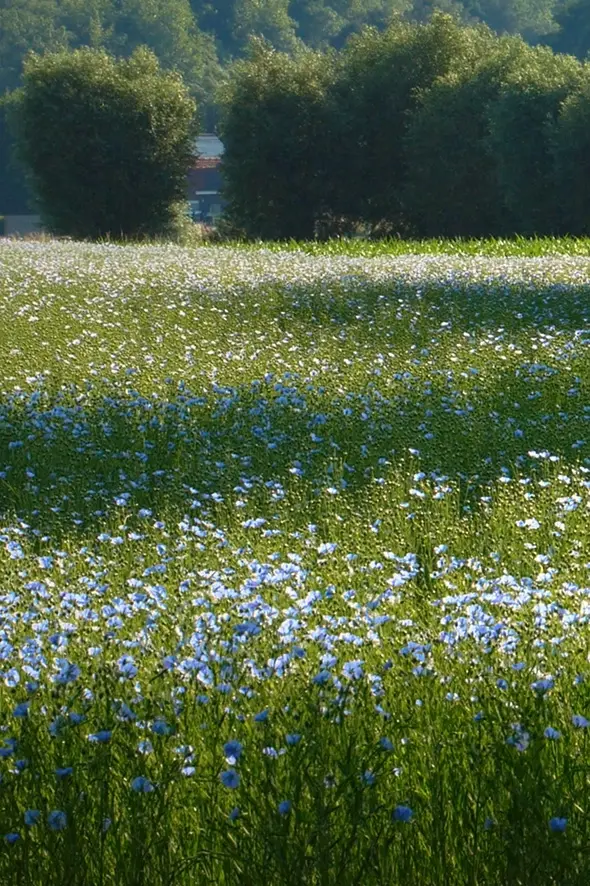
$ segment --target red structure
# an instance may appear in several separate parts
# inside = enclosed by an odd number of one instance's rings
[[[220,168],[223,145],[216,135],[203,135],[197,139],[196,148],[196,157],[193,165],[188,174],[187,183],[187,196],[193,220],[213,225],[223,211],[223,201],[221,195],[222,178]]]

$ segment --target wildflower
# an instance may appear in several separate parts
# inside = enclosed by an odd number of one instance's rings
[[[289,814],[291,810],[292,806],[292,802],[288,800],[284,800],[279,803],[278,807],[278,811],[280,815],[285,816]]]
[[[25,825],[31,827],[38,823],[41,816],[40,810],[36,810],[30,809],[25,811],[24,815],[24,819]]]
[[[236,770],[232,768],[221,773],[219,777],[222,783],[225,787],[233,790],[238,788],[240,783],[240,777]]]
[[[28,716],[29,709],[30,705],[30,701],[26,701],[20,703],[16,705],[13,711],[13,716],[17,718],[24,718]]]
[[[147,739],[142,739],[138,744],[138,751],[142,754],[147,755],[153,752],[153,746],[151,742]]]
[[[64,659],[59,658],[55,661],[60,671],[52,677],[53,681],[61,685],[66,685],[75,681],[81,675],[81,670],[79,666]]]
[[[561,732],[555,728],[548,726],[544,731],[544,735],[546,739],[553,740],[557,740],[561,738]]]
[[[362,783],[366,786],[371,786],[375,784],[376,778],[375,774],[370,770],[366,770],[361,777]]]
[[[132,790],[137,793],[150,793],[155,790],[154,786],[150,780],[144,776],[139,776],[134,778],[131,784]]]
[[[507,743],[515,748],[520,752],[526,751],[530,743],[530,737],[529,733],[523,730],[521,726],[517,724],[514,728],[514,734],[507,739]]]
[[[553,677],[549,677],[537,680],[531,684],[531,689],[538,695],[544,695],[554,687],[554,682],[555,682]]]
[[[386,751],[392,751],[394,747],[393,743],[388,737],[383,737],[379,740],[379,744],[382,749]]]
[[[337,548],[337,544],[332,542],[328,542],[318,545],[317,551],[320,556],[328,554],[332,554]]]
[[[352,660],[344,664],[342,671],[344,677],[351,680],[361,679],[363,675],[363,660]]]
[[[243,748],[240,742],[236,740],[230,740],[224,744],[223,749],[226,760],[232,767],[236,764],[242,753]]]
[[[112,736],[112,732],[108,730],[102,730],[98,732],[90,735],[89,734],[88,739],[91,743],[104,744],[109,742]]]
[[[151,729],[153,733],[162,736],[166,736],[170,734],[173,730],[171,726],[162,718],[157,718],[152,725]]]
[[[47,818],[47,822],[50,829],[57,832],[64,830],[67,825],[67,817],[65,812],[59,810],[55,810],[50,812]]]
[[[268,710],[263,710],[254,716],[254,721],[262,723],[267,722],[268,718]]]
[[[5,841],[10,845],[12,845],[17,842],[20,838],[20,834],[16,832],[12,832],[7,834],[4,836]]]
[[[181,774],[185,777],[190,777],[194,775],[197,769],[193,766],[187,765],[188,766],[184,766],[181,770]]]
[[[301,734],[286,734],[286,742],[288,746],[295,746],[300,742],[301,738]]]
[[[405,805],[397,805],[392,814],[393,820],[398,822],[407,823],[411,821],[413,817],[413,810],[409,807]]]
[[[568,819],[559,817],[552,817],[549,821],[549,827],[551,831],[561,833],[565,831],[567,824]]]
[[[229,820],[233,822],[237,820],[238,819],[240,815],[240,811],[238,807],[234,807],[230,812],[228,816]]]
[[[56,776],[60,779],[65,779],[73,774],[73,767],[69,766],[67,767],[61,767],[56,769],[55,772]]]
[[[574,727],[579,728],[587,728],[590,724],[590,723],[584,716],[580,715],[572,715],[572,723]]]

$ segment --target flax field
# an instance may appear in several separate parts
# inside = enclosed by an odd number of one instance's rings
[[[460,249],[405,252],[208,247],[132,246],[0,241],[0,883],[18,886],[575,886],[590,883],[590,261],[583,249],[486,254]]]

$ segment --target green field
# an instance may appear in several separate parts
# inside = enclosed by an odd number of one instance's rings
[[[192,249],[0,241],[0,883],[18,886],[512,886],[587,886],[590,875],[590,248],[582,241],[469,244],[330,244],[319,247]]]

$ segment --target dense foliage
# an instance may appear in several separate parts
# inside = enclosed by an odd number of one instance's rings
[[[588,243],[557,243],[561,256],[502,258],[502,244],[487,244],[499,257],[429,254],[375,255],[347,255],[341,240],[333,254],[221,248],[126,247],[51,242],[2,244],[0,259],[0,349],[0,883],[22,886],[588,886],[590,666],[588,661],[590,534],[589,332]]]
[[[375,235],[460,236],[579,233],[587,231],[590,208],[584,147],[584,110],[589,99],[587,66],[572,56],[556,54],[548,47],[532,47],[517,37],[499,37],[484,26],[462,26],[454,18],[436,12],[427,24],[395,23],[381,33],[372,29],[352,38],[342,51],[317,56],[280,54],[268,47],[235,67],[223,98],[221,132],[227,143],[224,165],[229,218],[247,236],[281,239],[293,236],[294,213],[307,213],[298,238],[363,230]],[[565,127],[575,127],[576,137],[568,150]],[[238,200],[250,187],[262,197]],[[575,194],[568,181],[579,180]]]
[[[240,64],[225,94],[226,107],[231,108],[223,124],[223,138],[225,149],[224,176],[232,185],[228,192],[228,216],[247,237],[307,239],[313,237],[315,222],[320,214],[323,188],[322,164],[318,162],[318,153],[325,149],[325,87],[331,76],[330,59],[307,50],[294,59],[270,50],[264,43],[257,47],[251,60]]]
[[[590,46],[588,0],[167,0],[0,0],[0,96],[19,85],[23,61],[28,51],[42,52],[91,46],[127,58],[138,45],[146,45],[155,52],[164,67],[178,69],[197,101],[204,128],[211,129],[217,125],[215,94],[217,85],[225,79],[227,63],[246,54],[252,37],[263,38],[276,49],[292,53],[306,46],[312,49],[341,48],[349,37],[368,25],[382,30],[396,17],[409,21],[427,21],[435,8],[449,12],[465,23],[483,22],[500,32],[521,33],[527,40],[547,40],[557,49],[584,57]],[[22,174],[4,160],[11,154],[10,140],[0,124],[0,212],[25,212],[27,201]]]
[[[44,224],[51,232],[84,238],[105,236],[132,237],[162,233],[172,226],[178,204],[185,196],[185,180],[193,146],[195,104],[178,75],[162,72],[154,54],[141,47],[127,60],[116,61],[102,50],[83,49],[28,57],[25,65],[23,86],[11,96],[10,113],[16,131],[18,154],[28,173]]]

